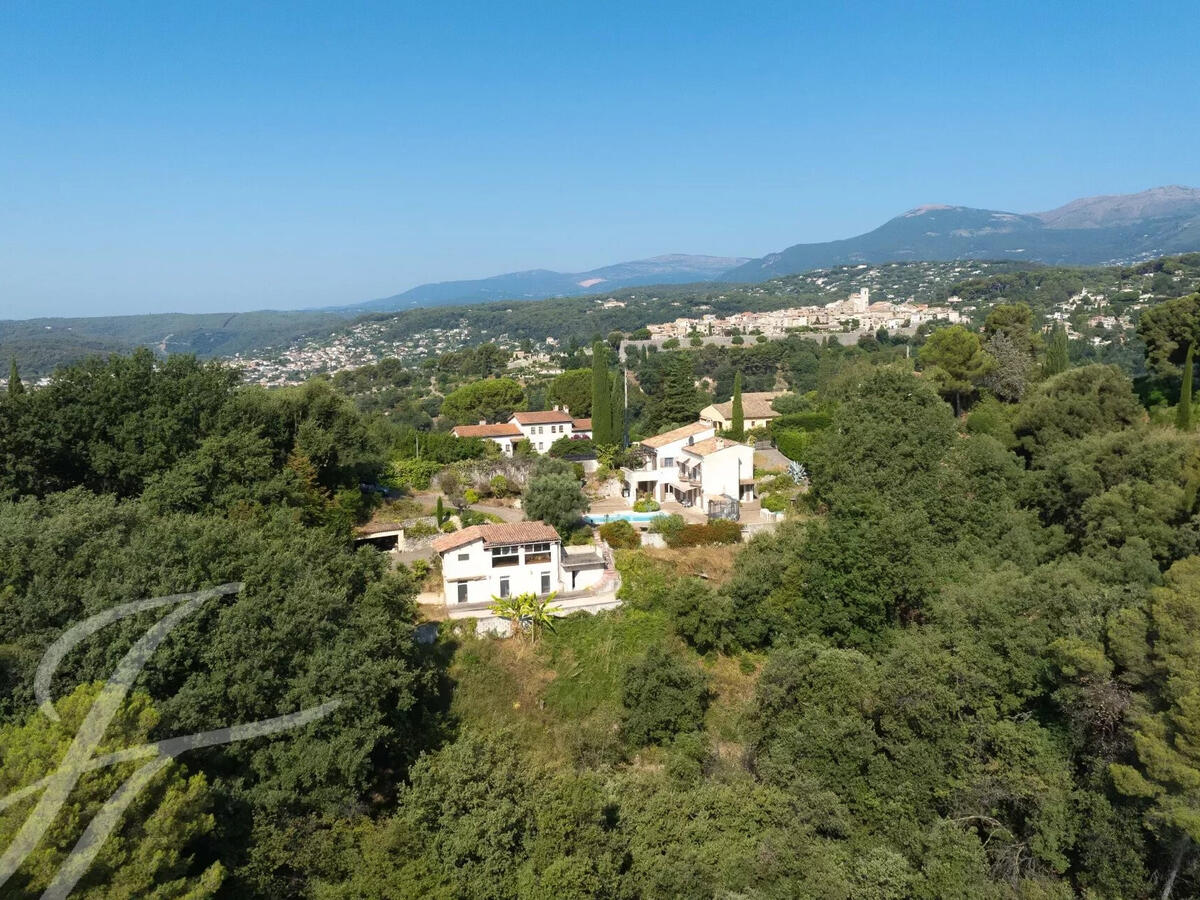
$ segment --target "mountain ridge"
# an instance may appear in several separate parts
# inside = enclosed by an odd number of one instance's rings
[[[936,261],[967,259],[1023,260],[1054,265],[1091,265],[1130,262],[1156,256],[1200,250],[1200,190],[1172,184],[1132,194],[1083,197],[1042,213],[1021,213],[942,204],[925,204],[906,211],[865,234],[833,241],[795,245],[748,262],[722,275],[723,282],[751,282],[837,265],[921,260]]]
[[[342,307],[338,309],[368,312],[399,311],[423,306],[468,304],[501,300],[520,300],[543,299],[550,296],[570,296],[601,290],[657,284],[677,284],[716,280],[724,272],[749,260],[744,257],[722,257],[707,255],[674,253],[609,265],[578,273],[565,273],[547,269],[531,269],[482,278],[422,284],[396,295]]]

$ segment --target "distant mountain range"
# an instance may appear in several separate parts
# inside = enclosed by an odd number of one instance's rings
[[[650,284],[680,284],[715,280],[730,269],[747,262],[746,258],[672,254],[612,265],[580,273],[564,273],[542,269],[510,273],[480,279],[423,284],[397,295],[356,304],[344,309],[367,311],[397,311],[417,307],[468,304],[504,300],[523,300],[542,299],[553,296],[569,296]]]
[[[1130,195],[1098,196],[1077,200],[1049,212],[1022,214],[957,206],[932,205],[915,208],[865,234],[843,240],[797,245],[743,264],[723,274],[722,280],[733,282],[756,282],[783,275],[846,264],[967,259],[1017,260],[1059,265],[1088,265],[1126,262],[1182,252],[1200,251],[1200,189],[1169,185]]]
[[[862,235],[835,241],[795,245],[757,259],[674,254],[612,265],[576,274],[540,269],[510,273],[480,279],[423,284],[396,295],[339,308],[340,312],[382,312],[424,307],[579,295],[647,285],[718,281],[751,283],[814,269],[854,264],[908,261],[949,261],[957,259],[1014,260],[1058,265],[1093,265],[1129,262],[1175,253],[1200,251],[1200,189],[1168,185],[1129,195],[1107,195],[1079,199],[1051,211],[1025,214],[960,206],[926,205],[911,210]]]

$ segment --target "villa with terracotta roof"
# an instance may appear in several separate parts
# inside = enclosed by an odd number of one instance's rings
[[[476,425],[455,425],[450,432],[460,438],[477,438],[491,440],[498,445],[505,456],[513,456],[516,443],[527,439],[536,453],[545,453],[556,440],[566,436],[574,438],[590,438],[592,434],[591,418],[574,419],[566,409],[557,408],[552,410],[514,412],[505,423],[489,424],[483,421]]]
[[[742,394],[744,429],[762,428],[767,426],[780,415],[773,407],[773,401],[784,392],[746,392]],[[728,402],[709,405],[700,412],[701,421],[713,425],[718,432],[728,430],[732,425],[732,399]]]
[[[520,430],[525,439],[529,440],[534,450],[539,453],[545,453],[555,441],[565,436],[584,438],[592,436],[590,419],[577,419],[572,417],[567,408],[557,408],[541,411],[519,411],[512,414],[507,423]]]
[[[630,505],[643,496],[661,503],[675,500],[686,507],[699,507],[713,516],[718,509],[737,508],[737,502],[754,499],[754,450],[749,445],[720,437],[711,423],[697,422],[642,440],[637,446],[643,463],[639,466],[623,468],[624,494]]]
[[[455,436],[461,438],[477,438],[491,440],[499,446],[503,455],[512,457],[516,443],[523,439],[523,433],[517,426],[509,423],[488,424],[483,422],[477,425],[457,425],[450,432]]]
[[[493,598],[530,593],[540,596],[556,594],[555,603],[565,613],[581,609],[594,611],[619,605],[614,596],[603,590],[604,582],[616,578],[603,547],[563,547],[558,534],[550,525],[539,521],[478,525],[440,536],[433,541],[433,548],[441,556],[444,597],[450,618],[475,618],[485,623],[485,630],[500,631],[500,623],[489,611]]]

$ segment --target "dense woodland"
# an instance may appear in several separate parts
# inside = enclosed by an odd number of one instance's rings
[[[630,356],[632,435],[686,420],[741,373],[744,390],[787,389],[784,435],[811,475],[811,489],[783,527],[738,549],[620,550],[623,609],[565,619],[537,644],[479,638],[447,625],[432,646],[416,643],[415,576],[372,548],[352,549],[350,526],[371,514],[368,485],[419,452],[434,468],[487,455],[487,447],[444,435],[448,420],[597,398],[590,352],[577,347],[564,375],[536,384],[505,383],[502,354],[480,347],[413,369],[379,367],[275,392],[242,386],[232,370],[189,357],[113,356],[61,369],[46,388],[11,387],[0,399],[0,796],[52,771],[101,682],[156,612],[114,624],[68,656],[53,687],[62,723],[51,723],[33,704],[32,675],[47,645],[75,621],[122,602],[239,580],[246,588],[185,621],[155,655],[109,733],[112,747],[260,719],[341,697],[336,713],[292,733],[184,754],[139,798],[80,886],[82,897],[512,897],[1129,898],[1200,893],[1200,512],[1200,445],[1192,428],[1193,344],[1200,336],[1200,294],[1161,304],[1141,325],[1150,378],[1136,392],[1128,371],[1092,362],[1060,332],[1042,333],[1028,306],[1002,305],[975,329],[940,328],[912,345],[874,339],[846,349],[805,338]],[[93,812],[130,771],[117,767],[85,775],[48,839],[8,885],[19,897],[39,894]],[[7,845],[32,806],[27,801],[0,813],[0,844]]]

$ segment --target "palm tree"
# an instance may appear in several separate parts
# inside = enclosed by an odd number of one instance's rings
[[[520,635],[526,636],[530,645],[535,645],[538,638],[544,630],[554,631],[553,617],[561,609],[550,605],[556,593],[540,597],[530,592],[506,597],[500,597],[493,595],[490,610],[492,614],[508,622],[510,626],[510,633],[515,636]]]

